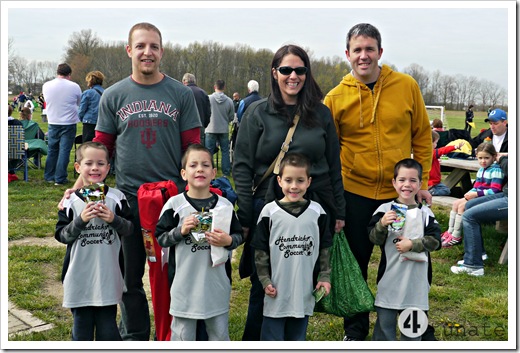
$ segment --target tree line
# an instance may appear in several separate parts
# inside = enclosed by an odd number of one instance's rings
[[[180,81],[185,72],[190,72],[197,77],[197,85],[210,94],[213,92],[213,84],[218,78],[226,81],[226,92],[230,97],[236,90],[243,98],[247,93],[247,82],[252,79],[259,81],[259,94],[266,97],[270,90],[270,66],[274,53],[268,49],[255,49],[246,44],[238,44],[227,46],[217,42],[207,41],[190,43],[186,48],[167,42],[164,46],[164,54],[161,64],[161,71]],[[418,64],[414,63],[401,71],[414,77],[418,83],[427,105],[441,105],[450,110],[462,110],[472,103],[478,110],[487,110],[488,106],[507,108],[507,91],[494,82],[472,76],[456,75],[443,75],[438,69],[431,74]],[[82,89],[86,89],[85,75],[90,71],[100,70],[106,77],[103,87],[108,87],[131,73],[131,61],[126,54],[124,41],[114,42],[104,42],[90,29],[85,29],[78,32],[73,32],[69,38],[62,62],[67,62],[72,68],[72,80],[78,83]],[[25,91],[39,94],[43,83],[54,78],[58,62],[42,61],[28,61],[14,53],[14,42],[10,37],[8,45],[9,90],[14,92]],[[351,68],[345,57],[315,58],[311,49],[305,48],[311,59],[313,74],[324,94],[338,84]],[[399,71],[394,65],[388,64],[392,69]]]

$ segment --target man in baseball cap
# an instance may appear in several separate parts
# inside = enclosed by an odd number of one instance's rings
[[[485,122],[490,122],[507,121],[507,116],[506,112],[500,109],[494,109],[489,113],[488,118],[485,119]]]
[[[473,148],[475,148],[487,138],[493,139],[491,140],[497,152],[502,153],[508,153],[508,131],[507,114],[504,110],[500,109],[493,109],[485,120],[488,124],[489,122],[490,128],[481,133],[477,136],[471,141]]]

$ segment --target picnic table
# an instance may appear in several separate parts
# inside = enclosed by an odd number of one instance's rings
[[[479,162],[475,159],[463,159],[450,158],[446,159],[441,159],[440,163],[442,170],[449,171],[449,174],[444,181],[444,183],[448,188],[453,189],[457,184],[461,183],[462,192],[465,193],[471,189],[473,184],[470,173],[478,171],[480,167]]]

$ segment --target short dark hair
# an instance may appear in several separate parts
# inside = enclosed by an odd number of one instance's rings
[[[207,152],[210,157],[212,168],[214,168],[214,164],[211,152],[210,153],[209,149],[202,145],[197,143],[193,144],[190,144],[187,148],[182,158],[181,163],[182,169],[186,169],[187,161],[188,157],[191,152],[198,151]]]
[[[412,169],[416,169],[418,172],[419,180],[422,181],[423,168],[421,164],[417,161],[413,159],[409,158],[406,158],[396,163],[395,167],[394,168],[394,179],[397,178],[400,169],[403,168]]]
[[[108,163],[110,162],[109,153],[109,152],[105,145],[101,143],[92,141],[88,141],[83,143],[77,148],[76,153],[76,163],[80,163],[83,158],[83,154],[85,149],[90,147],[91,148],[102,150],[104,151],[106,155],[106,159]]]
[[[346,42],[346,47],[349,51],[349,44],[350,40],[354,37],[360,36],[373,38],[377,40],[378,46],[378,50],[382,49],[381,48],[382,42],[380,33],[378,29],[374,26],[370,24],[366,23],[359,23],[352,27],[349,31],[347,35]]]
[[[219,90],[224,90],[225,86],[225,81],[220,79],[215,82],[216,89],[217,88]]]
[[[61,63],[63,64],[59,64],[57,70],[57,74],[61,76],[67,76],[71,75],[72,71],[71,66],[66,63]]]
[[[291,166],[295,167],[304,168],[308,177],[310,177],[310,173],[311,163],[308,157],[300,153],[290,152],[285,155],[280,164],[279,172],[279,176],[282,177],[284,170],[286,166]]]

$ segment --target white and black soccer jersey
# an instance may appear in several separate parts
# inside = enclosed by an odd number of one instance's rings
[[[313,283],[313,271],[319,256],[320,249],[331,247],[331,237],[328,227],[326,214],[322,207],[317,202],[309,201],[296,216],[284,208],[279,202],[276,200],[265,205],[261,212],[251,244],[254,248],[264,251],[269,255],[271,278],[273,285],[278,291],[275,299],[265,295],[264,302],[264,316],[273,318],[288,317],[302,318],[313,314],[315,300],[312,294],[314,288]]]
[[[80,215],[86,205],[84,198],[78,191],[65,201],[63,210],[59,211],[55,234],[57,240],[67,245],[62,274],[64,292],[63,307],[72,308],[90,306],[105,306],[117,304],[121,301],[124,286],[122,265],[120,261],[121,251],[121,245],[120,236],[131,234],[133,226],[130,220],[130,210],[126,198],[122,192],[113,188],[108,188],[105,197],[105,205],[116,215],[111,225],[99,218],[95,218],[86,223],[82,220]]]
[[[228,312],[230,304],[231,285],[224,265],[212,267],[211,252],[211,247],[206,241],[196,242],[193,236],[181,236],[180,229],[184,218],[195,212],[201,211],[195,204],[194,200],[190,199],[185,192],[170,198],[163,207],[156,228],[155,235],[159,244],[163,247],[174,247],[174,254],[168,256],[175,256],[175,275],[170,289],[171,300],[169,313],[173,316],[191,319],[208,319]],[[210,209],[224,208],[229,209],[229,216],[231,220],[230,235],[233,239],[232,243],[226,250],[232,250],[242,243],[242,228],[236,216],[231,203],[226,199],[213,193],[213,201],[209,201]]]
[[[383,308],[399,310],[414,307],[424,310],[429,310],[428,295],[431,283],[431,267],[430,254],[426,249],[433,244],[433,250],[440,248],[440,227],[430,209],[421,205],[408,208],[403,229],[398,232],[387,230],[378,223],[385,213],[391,210],[392,201],[381,205],[376,211],[369,225],[369,233],[383,229],[378,236],[384,236],[381,247],[382,254],[378,271],[377,282],[378,289],[375,300],[375,305]],[[398,236],[404,236],[410,239],[421,239],[421,243],[425,245],[423,250],[425,254],[424,261],[420,259],[416,261],[408,259],[397,251],[395,244]],[[373,232],[370,236],[373,242]],[[431,237],[436,239],[427,239]]]

